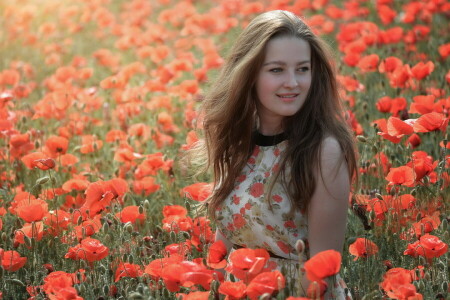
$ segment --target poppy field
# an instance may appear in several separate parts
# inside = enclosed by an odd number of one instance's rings
[[[194,175],[192,168],[186,165],[182,154],[201,138],[201,117],[197,110],[237,35],[248,22],[261,12],[277,9],[289,10],[302,17],[334,50],[340,92],[359,150],[359,181],[354,186],[349,200],[348,227],[343,253],[325,252],[305,263],[306,276],[322,285],[324,278],[340,272],[354,299],[448,299],[450,295],[450,140],[450,3],[445,0],[400,1],[388,0],[275,0],[271,1],[231,0],[81,0],[19,0],[0,2],[0,299],[321,299],[315,288],[308,290],[308,298],[297,297],[297,286],[286,284],[283,272],[272,270],[266,263],[270,255],[265,250],[241,248],[228,256],[223,244],[214,242],[215,224],[198,209],[211,191],[211,174]],[[232,276],[223,276],[224,267]]]

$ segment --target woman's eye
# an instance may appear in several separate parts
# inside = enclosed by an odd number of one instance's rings
[[[282,69],[280,68],[273,68],[269,70],[270,72],[274,73],[278,73],[282,71]]]
[[[309,71],[309,67],[302,67],[297,70],[301,72],[305,72]]]

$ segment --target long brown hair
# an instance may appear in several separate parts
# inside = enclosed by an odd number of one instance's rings
[[[283,128],[288,140],[286,152],[280,166],[281,171],[274,176],[284,178],[285,166],[290,165],[290,177],[285,184],[289,186],[288,190],[293,207],[306,210],[315,189],[316,180],[314,171],[319,165],[322,140],[327,136],[333,136],[339,143],[347,163],[350,177],[356,174],[356,154],[353,135],[347,125],[339,97],[334,68],[331,63],[330,51],[325,43],[298,17],[288,11],[271,11],[262,14],[252,20],[239,36],[225,62],[220,74],[210,89],[202,104],[204,139],[203,144],[198,144],[193,151],[199,157],[203,156],[205,169],[212,169],[214,186],[213,192],[208,201],[208,211],[211,217],[215,218],[215,212],[234,187],[236,178],[244,167],[255,145],[251,136],[257,125],[255,81],[265,58],[266,46],[271,39],[282,36],[296,37],[308,42],[311,49],[312,80],[307,99],[301,109],[294,115],[283,120]]]

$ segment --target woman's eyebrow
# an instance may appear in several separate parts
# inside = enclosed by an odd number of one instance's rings
[[[262,65],[264,66],[272,64],[281,65],[286,65],[286,63],[282,61],[270,61],[265,63]],[[306,61],[301,61],[297,63],[297,65],[301,65],[303,64],[310,63],[310,60],[304,60]]]

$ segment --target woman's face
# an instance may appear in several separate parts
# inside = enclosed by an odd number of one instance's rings
[[[284,131],[281,126],[283,118],[294,115],[303,106],[310,87],[312,78],[311,67],[311,51],[309,43],[299,38],[286,36],[273,38],[267,44],[265,58],[262,66],[257,76],[256,87],[256,91],[258,99],[257,104],[257,110],[260,126],[259,130],[262,134],[273,135]]]

